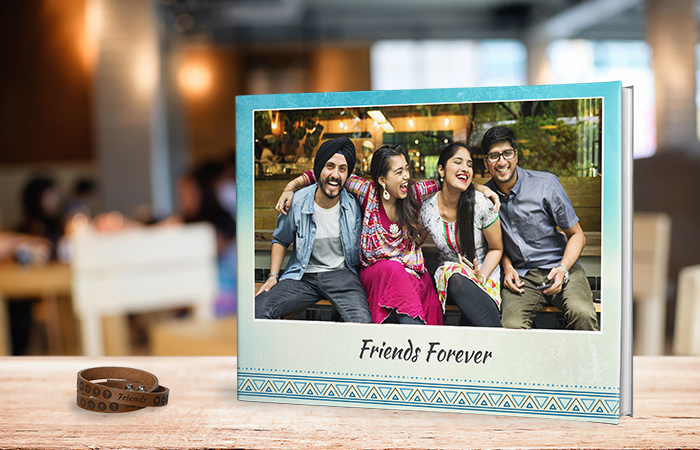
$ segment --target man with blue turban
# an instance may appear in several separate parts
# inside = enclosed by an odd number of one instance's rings
[[[319,300],[328,299],[338,311],[343,321],[372,323],[365,292],[358,278],[359,261],[359,241],[361,230],[361,211],[353,196],[346,191],[344,185],[354,168],[356,157],[354,144],[346,136],[324,142],[319,148],[314,161],[314,173],[317,183],[297,191],[288,213],[279,215],[272,242],[270,275],[258,292],[255,299],[256,319],[278,319],[315,304]],[[293,243],[294,248],[283,274],[278,275],[288,247]]]

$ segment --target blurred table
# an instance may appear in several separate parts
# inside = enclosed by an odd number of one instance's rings
[[[10,326],[7,314],[7,307],[6,302],[17,299],[36,298],[40,299],[46,312],[48,345],[50,354],[61,354],[63,349],[63,340],[60,310],[59,312],[58,295],[69,295],[71,291],[71,279],[69,266],[61,263],[52,263],[41,266],[25,266],[14,263],[0,263],[0,355],[7,355],[10,351]]]
[[[101,448],[169,448],[173,449],[222,448],[521,448],[697,448],[700,444],[700,357],[634,357],[634,417],[622,417],[619,426],[585,422],[446,413],[240,402],[236,401],[236,357],[129,357],[107,358],[65,357],[38,357],[34,358],[0,358],[0,424],[0,448]],[[131,366],[152,372],[171,390],[168,406],[112,415],[85,411],[76,406],[76,373],[83,368],[105,365]]]

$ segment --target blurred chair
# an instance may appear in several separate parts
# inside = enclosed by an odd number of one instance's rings
[[[673,343],[673,353],[681,355],[700,355],[700,265],[696,265],[683,268],[680,272],[679,276],[676,306],[675,327]]]
[[[635,303],[636,320],[634,326],[634,354],[643,355],[664,355],[665,339],[666,303],[666,294],[671,237],[671,217],[664,213],[642,213],[636,212],[634,216],[633,235],[633,296]]]
[[[229,317],[218,318],[212,322],[205,322],[190,318],[177,320],[172,319],[155,322],[149,328],[150,355],[155,356],[237,356],[237,316],[227,316]]]
[[[105,327],[110,328],[109,339],[116,341],[116,354],[129,353],[127,314],[192,306],[197,320],[211,320],[217,285],[216,251],[215,230],[208,224],[198,223],[180,226],[140,228],[108,233],[85,233],[76,235],[73,241],[72,260],[73,305],[81,325],[83,353],[88,356],[100,356],[105,354]],[[111,318],[103,323],[103,318]]]

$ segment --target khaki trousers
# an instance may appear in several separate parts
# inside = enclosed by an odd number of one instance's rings
[[[525,283],[522,287],[524,293],[513,293],[503,284],[501,294],[503,303],[502,308],[502,323],[505,328],[532,328],[532,322],[535,315],[545,306],[552,305],[563,311],[566,319],[566,329],[573,330],[586,330],[599,331],[599,326],[588,280],[582,267],[578,263],[571,267],[569,281],[558,294],[550,295],[545,295],[539,291],[535,290],[536,286],[542,285],[551,269],[532,269],[519,279]]]

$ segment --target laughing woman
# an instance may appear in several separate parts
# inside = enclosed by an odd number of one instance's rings
[[[471,152],[465,144],[454,143],[445,147],[441,153],[437,165],[441,187],[439,193],[424,202],[421,211],[421,221],[430,233],[439,251],[440,264],[434,277],[440,300],[443,304],[448,299],[456,303],[462,313],[461,325],[487,327],[501,327],[500,316],[500,269],[498,265],[502,255],[503,249],[499,216],[492,208],[492,203],[474,188]]]
[[[363,226],[360,242],[360,254],[362,265],[360,279],[366,291],[373,322],[382,323],[395,313],[400,324],[424,324],[435,325],[443,323],[443,311],[429,275],[426,270],[423,255],[420,247],[423,228],[419,218],[421,203],[440,188],[434,179],[415,183],[410,180],[409,159],[406,151],[399,145],[394,147],[383,146],[373,154],[371,167],[372,182],[353,175],[348,180],[345,186],[359,201],[363,214]],[[312,173],[308,172],[289,183],[276,207],[282,214],[290,199],[289,193],[314,180]]]

